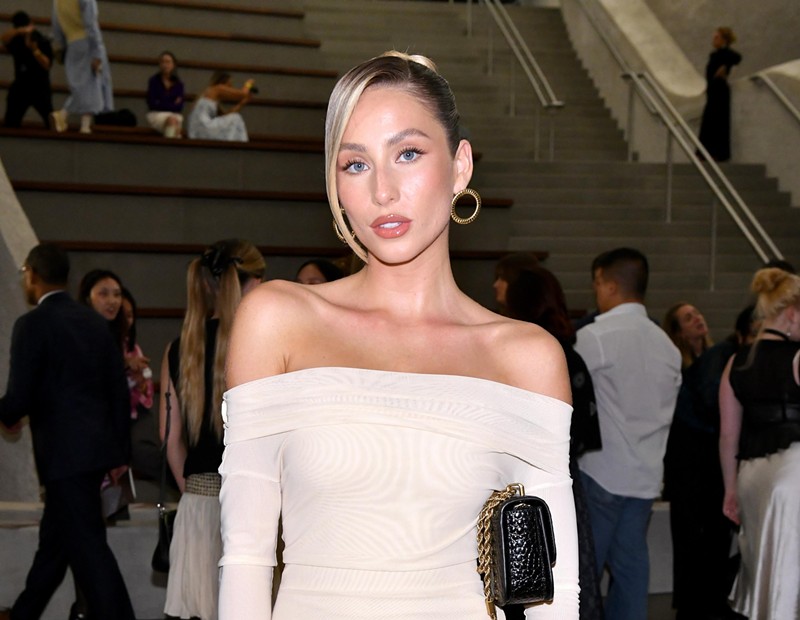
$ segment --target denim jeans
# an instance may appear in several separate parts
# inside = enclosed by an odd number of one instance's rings
[[[647,620],[649,577],[649,559],[646,534],[654,500],[629,497],[610,493],[582,471],[581,476],[587,500],[595,546],[598,575],[602,575],[604,567],[608,567],[611,579],[605,603],[605,620]]]

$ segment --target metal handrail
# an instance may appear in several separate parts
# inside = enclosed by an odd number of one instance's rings
[[[721,183],[756,230],[763,241],[774,254],[776,258],[783,259],[780,251],[736,190],[714,160],[709,154],[678,111],[667,97],[662,88],[648,73],[643,73],[643,80],[654,90],[660,101],[666,108],[671,116],[678,124],[685,135],[689,137],[695,150],[700,152]],[[705,170],[698,160],[697,167]],[[762,260],[766,261],[769,257],[761,255]],[[739,218],[734,218],[737,223]],[[736,214],[731,212],[732,217]]]
[[[667,97],[658,83],[646,72],[634,72],[616,47],[604,33],[586,6],[585,0],[577,0],[577,4],[581,7],[591,25],[611,55],[623,71],[623,77],[631,80],[632,90],[640,96],[650,112],[656,115],[668,130],[667,169],[668,178],[667,221],[671,221],[671,187],[672,179],[671,140],[676,140],[719,201],[762,261],[767,261],[770,257],[760,244],[765,244],[774,254],[776,258],[783,259],[782,254],[747,206],[725,175],[691,130],[681,115]],[[757,240],[722,189],[725,189],[755,230],[761,241]],[[711,289],[714,289],[714,256],[712,256]],[[712,247],[716,246],[716,227],[712,225]],[[632,105],[629,105],[628,125],[631,130]],[[703,157],[708,168],[704,164],[697,153]],[[629,130],[628,138],[631,143],[631,134]]]
[[[800,110],[788,99],[784,93],[766,73],[761,72],[751,76],[750,79],[756,83],[760,82],[764,83],[773,94],[783,105],[787,110],[795,119],[800,124]]]
[[[506,9],[499,0],[483,0],[491,16],[523,70],[536,95],[541,107],[551,112],[564,108],[564,102],[557,97],[547,78],[531,52]],[[550,161],[555,159],[555,130],[552,117],[550,121],[549,144]],[[539,136],[540,132],[538,108],[537,109],[535,127],[535,139],[534,158],[538,161],[539,153]],[[467,5],[469,26],[468,31],[470,36],[472,31],[472,23],[471,0],[468,0]],[[510,111],[513,115],[513,104]]]
[[[544,90],[546,95],[546,99],[540,98],[540,102],[544,108],[550,108],[552,107],[559,108],[564,106],[564,102],[557,97],[546,76],[527,45],[525,41],[509,14],[507,10],[500,0],[493,0],[494,6],[489,2],[490,9],[495,8],[502,17],[518,43],[521,51],[525,56],[528,62],[528,66],[533,69],[539,82]],[[525,64],[520,60],[521,64],[526,68]]]

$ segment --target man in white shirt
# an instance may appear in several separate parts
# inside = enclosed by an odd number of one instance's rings
[[[605,605],[605,620],[646,620],[649,564],[646,536],[653,500],[660,495],[665,447],[681,380],[681,355],[667,336],[648,316],[643,303],[648,281],[648,261],[641,252],[628,248],[620,248],[599,255],[592,264],[593,284],[599,314],[594,322],[579,330],[575,347],[586,363],[594,384],[603,445],[602,450],[586,453],[579,461],[588,502],[599,575],[607,565],[612,577]]]

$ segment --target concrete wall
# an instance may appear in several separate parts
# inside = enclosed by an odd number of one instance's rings
[[[692,15],[699,16],[709,9],[709,2],[666,0],[562,0],[562,11],[572,43],[618,124],[625,132],[630,147],[641,161],[659,162],[666,160],[667,130],[648,110],[638,97],[631,98],[629,83],[621,78],[619,65],[591,24],[590,15],[633,71],[647,71],[659,84],[693,130],[697,131],[705,99],[705,81],[702,73],[710,47],[706,38],[702,60],[698,61],[699,49],[689,48],[689,55],[684,53],[684,46],[695,40],[685,35]],[[768,38],[771,29],[751,34],[765,43],[758,48],[773,48],[773,53],[764,52],[735,70],[732,80],[732,160],[738,162],[766,164],[769,175],[778,178],[780,189],[792,192],[792,204],[800,205],[800,181],[791,163],[800,160],[800,125],[767,89],[750,81],[751,72],[763,69],[762,63],[793,55],[800,56],[800,45],[785,26],[789,19],[779,20],[776,15],[785,14],[788,8],[771,14],[771,20],[782,22],[786,36],[776,38],[775,46]],[[800,67],[795,61],[765,69],[793,103],[800,108]],[[676,145],[673,149],[676,161],[688,160]],[[743,15],[743,2],[726,2],[739,8],[737,15]],[[660,15],[650,7],[658,3]],[[788,3],[775,1],[783,7]],[[678,6],[684,9],[680,16]]]
[[[665,160],[667,129],[651,114],[638,97],[631,97],[630,82],[623,79],[619,64],[593,26],[593,19],[633,72],[647,71],[658,81],[670,99],[686,117],[696,115],[703,105],[705,85],[704,79],[688,61],[675,41],[642,0],[562,0],[562,11],[572,44],[618,124],[623,130],[630,149],[635,152],[640,161],[660,162]],[[686,158],[678,156],[675,161],[686,161]]]
[[[792,192],[792,205],[800,207],[800,177],[797,173],[800,156],[800,123],[762,82],[744,79],[736,82],[732,88],[733,110],[732,144],[736,151],[738,161],[755,163],[766,162],[768,175],[778,178],[780,190]],[[796,109],[800,110],[800,59],[768,69],[763,72],[784,94]]]
[[[22,292],[18,270],[30,250],[38,241],[11,187],[4,168],[0,161],[0,240],[0,292],[3,302],[0,306],[0,389],[4,395],[9,369],[9,353],[12,329],[16,318],[27,311]],[[21,433],[11,435],[0,429],[0,501],[36,501],[39,496],[38,480],[35,474],[29,428],[27,424]]]
[[[743,54],[743,61],[736,71],[741,75],[750,74],[800,57],[800,39],[797,35],[798,5],[795,0],[760,0],[757,4],[750,0],[644,0],[675,40],[698,71],[703,71],[711,48],[711,37],[716,27],[725,26],[732,27],[738,38],[735,48]]]

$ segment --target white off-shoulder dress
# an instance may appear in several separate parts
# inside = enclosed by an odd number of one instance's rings
[[[490,493],[512,482],[523,482],[527,494],[542,497],[551,507],[556,538],[555,597],[553,602],[526,609],[527,618],[578,618],[578,568],[575,514],[568,467],[570,406],[562,401],[492,381],[458,376],[419,374],[345,368],[314,368],[261,379],[235,387],[225,394],[223,407],[226,447],[222,465],[222,543],[220,620],[286,620],[431,619],[485,620],[487,616],[481,580],[476,570],[476,520]],[[280,515],[282,519],[285,566],[275,607],[271,610],[271,585]]]

